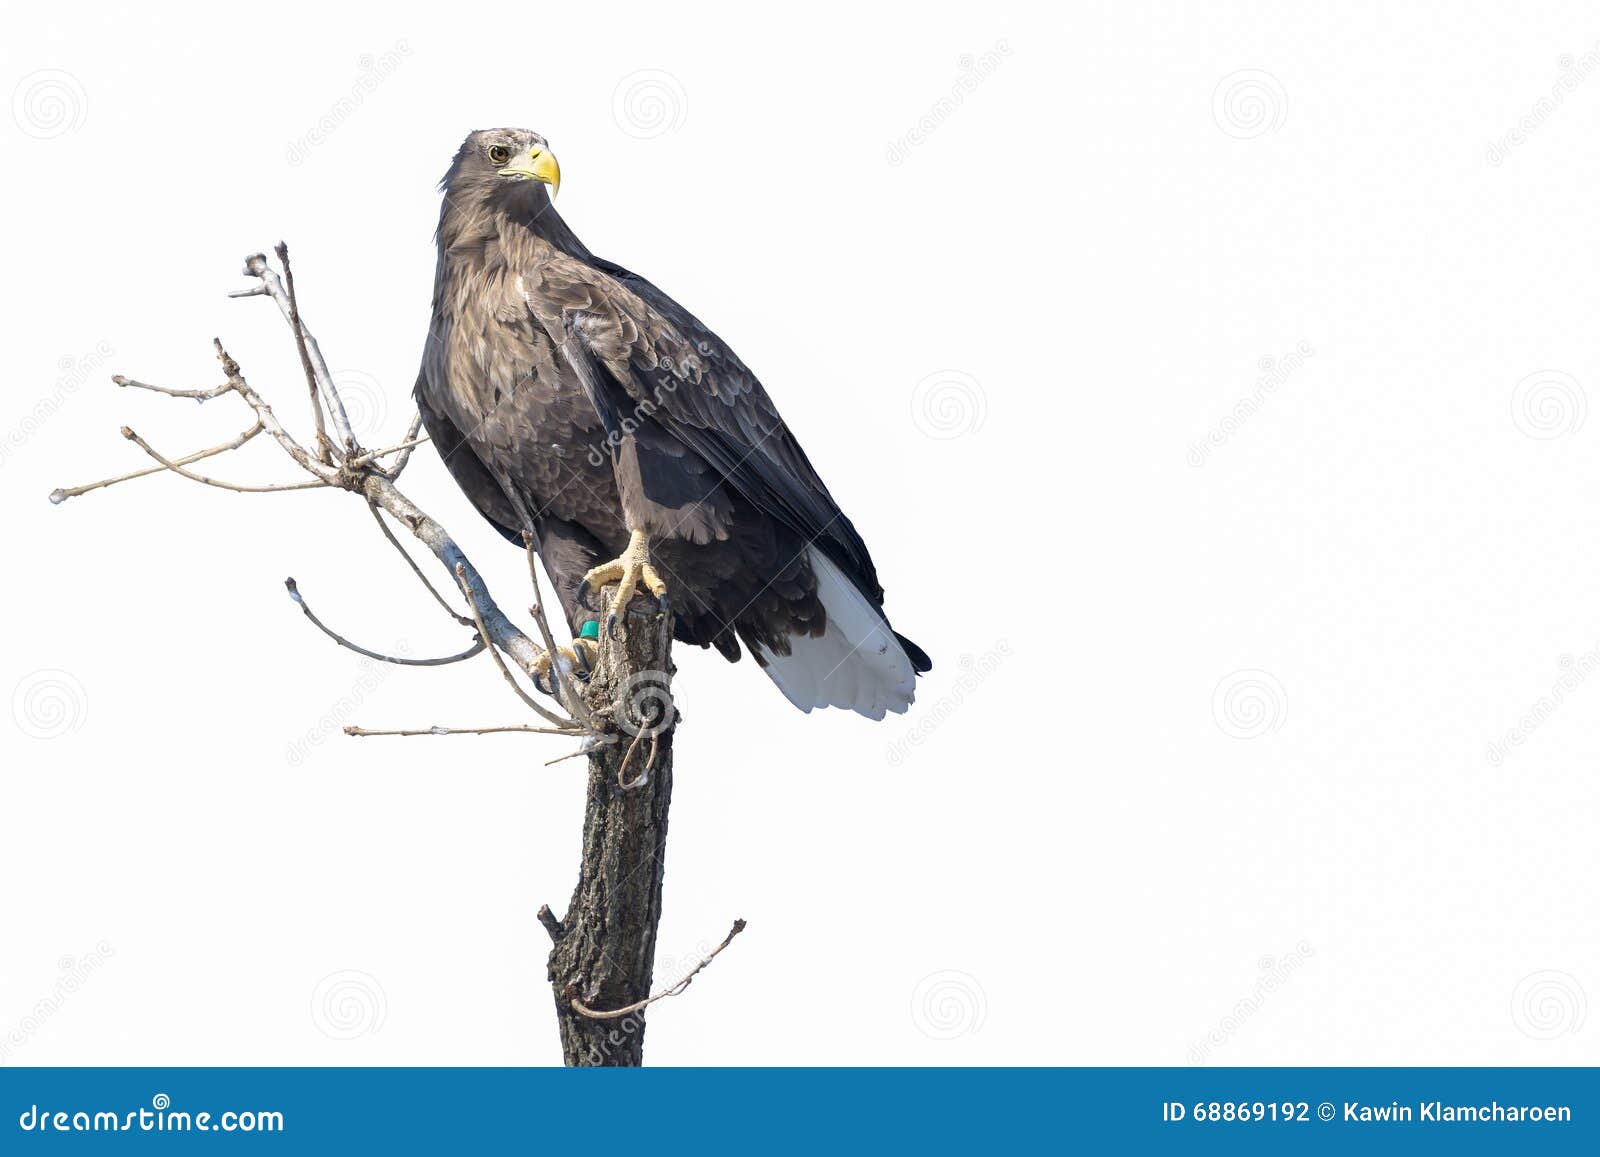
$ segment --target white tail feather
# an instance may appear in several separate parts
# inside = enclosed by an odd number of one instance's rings
[[[790,636],[790,655],[774,655],[757,648],[766,672],[790,702],[804,712],[827,706],[847,708],[878,721],[888,712],[904,713],[914,699],[915,674],[911,661],[881,614],[822,551],[810,547],[807,554],[817,582],[817,595],[826,612],[827,626],[823,636]]]

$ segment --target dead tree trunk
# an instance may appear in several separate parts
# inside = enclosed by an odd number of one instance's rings
[[[257,284],[234,295],[271,297],[291,326],[309,391],[316,440],[307,448],[288,431],[218,341],[214,344],[226,381],[212,388],[176,389],[117,376],[117,386],[201,401],[233,394],[254,413],[254,425],[230,441],[173,459],[163,455],[127,426],[122,429],[157,465],[51,493],[53,503],[165,471],[217,488],[247,493],[323,488],[360,494],[384,535],[449,617],[475,631],[471,645],[458,653],[425,660],[389,655],[357,645],[320,621],[292,578],[285,582],[290,595],[317,629],[336,643],[372,660],[417,667],[445,666],[488,653],[517,697],[541,722],[467,727],[435,725],[377,730],[347,725],[349,736],[437,736],[523,732],[585,740],[589,751],[589,784],[579,879],[565,920],[557,920],[546,906],[537,915],[556,943],[549,960],[564,1060],[570,1066],[638,1066],[641,1062],[645,1007],[680,992],[745,928],[737,919],[727,937],[687,975],[653,997],[649,994],[662,901],[667,816],[672,784],[672,737],[677,718],[671,695],[671,616],[665,611],[631,615],[621,638],[600,638],[598,667],[585,685],[556,669],[559,696],[572,717],[563,716],[528,695],[512,668],[539,684],[545,654],[557,649],[541,606],[531,608],[543,648],[502,613],[479,573],[445,530],[395,487],[422,435],[419,413],[399,444],[372,451],[360,446],[319,347],[300,316],[286,245],[277,246],[282,278],[261,253],[246,258],[245,271]],[[232,452],[266,432],[310,478],[282,483],[246,486],[197,472],[191,466]],[[411,532],[451,572],[471,614],[463,616],[436,588],[390,530],[385,515]],[[529,536],[529,565],[535,591],[533,539]]]
[[[545,909],[539,914],[555,943],[548,961],[565,1064],[572,1066],[639,1066],[642,1062],[645,1006],[649,1001],[658,927],[661,915],[668,814],[672,785],[672,739],[677,716],[671,697],[671,615],[660,612],[648,619],[634,613],[623,640],[601,639],[600,662],[583,694],[593,715],[609,724],[616,741],[591,751],[579,877],[565,917],[558,921]]]

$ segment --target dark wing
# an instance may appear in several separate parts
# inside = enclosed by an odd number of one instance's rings
[[[597,260],[586,262],[562,254],[538,266],[539,288],[528,299],[555,340],[568,342],[566,349],[609,431],[615,431],[627,416],[642,414],[703,459],[747,501],[825,551],[875,605],[881,606],[883,593],[864,542],[834,500],[755,376],[715,333],[650,282],[613,263]],[[588,372],[587,358],[604,373]]]
[[[508,540],[519,547],[523,545],[519,520],[501,486],[482,462],[459,428],[432,403],[423,382],[419,382],[414,394],[427,432],[453,478],[483,516]]]

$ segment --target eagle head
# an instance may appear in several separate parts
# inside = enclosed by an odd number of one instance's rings
[[[560,168],[544,137],[529,130],[517,128],[500,128],[475,131],[464,140],[440,186],[447,197],[463,197],[474,200],[545,200],[545,185],[552,196],[560,189]]]

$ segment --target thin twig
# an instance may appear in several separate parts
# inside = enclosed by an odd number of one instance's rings
[[[420,442],[418,436],[422,427],[422,418],[419,410],[413,417],[399,451],[399,455],[389,469],[388,473],[391,479],[397,479],[409,463],[412,451]]]
[[[325,625],[312,611],[299,590],[295,578],[289,577],[284,581],[289,594],[310,621],[321,631],[339,645],[372,659],[399,665],[424,667],[431,666],[443,666],[470,659],[485,650],[487,646],[482,635],[476,635],[473,643],[467,650],[454,655],[428,659],[415,659],[393,656],[368,649],[354,643]]]
[[[431,435],[423,435],[419,437],[412,437],[408,435],[408,439],[396,445],[381,449],[368,451],[350,459],[347,465],[353,468],[369,465],[381,458],[406,451],[431,441]]]
[[[316,375],[307,346],[305,329],[300,318],[294,280],[286,243],[281,241],[274,248],[283,268],[289,306],[288,318],[294,334],[308,389],[315,423],[318,457],[325,463],[331,465],[333,461],[332,447],[327,437],[324,413]]]
[[[590,1009],[574,996],[570,1000],[570,1005],[574,1011],[591,1019],[602,1020],[620,1018],[642,1010],[657,1001],[680,994],[689,987],[695,977],[711,963],[746,927],[746,921],[741,918],[735,920],[730,931],[721,944],[708,955],[687,975],[674,985],[653,996],[616,1010],[602,1011]]]
[[[545,766],[552,766],[557,763],[587,755],[599,748],[612,745],[616,742],[616,736],[611,734],[593,736],[577,749],[564,755],[545,761]]]
[[[329,484],[323,481],[315,480],[302,482],[256,485],[232,483],[196,473],[188,470],[178,463],[168,459],[152,448],[145,440],[129,427],[121,427],[123,437],[135,443],[165,469],[196,482],[223,489],[241,493],[264,493],[323,488]]]
[[[52,504],[59,504],[69,498],[78,496],[94,490],[170,470],[167,465],[159,465],[75,487],[55,489],[49,497]],[[258,420],[251,428],[227,442],[174,460],[174,466],[184,466],[240,447],[262,432],[264,426]]]
[[[506,681],[526,706],[544,718],[560,727],[575,731],[585,729],[575,720],[566,719],[545,708],[526,693],[516,680],[500,655],[497,647],[490,645],[490,653]],[[489,635],[463,566],[457,564],[456,575],[467,600],[480,636],[487,638]]]
[[[360,477],[358,490],[368,501],[378,505],[397,522],[411,531],[454,576],[458,567],[465,567],[467,584],[478,612],[487,628],[489,642],[527,674],[533,675],[546,653],[499,609],[482,578],[446,530],[395,487],[389,476],[370,470]]]
[[[531,583],[535,599],[529,613],[539,628],[545,647],[551,658],[550,668],[554,673],[560,700],[581,722],[592,729],[594,723],[583,697],[575,691],[561,658],[543,609],[536,564],[535,540],[531,530],[524,529],[523,536]]]
[[[648,782],[649,771],[653,768],[656,751],[656,743],[652,735],[652,744],[649,757],[643,769],[632,781],[627,778],[627,772],[635,752],[646,735],[646,730],[640,730],[633,738],[618,769],[616,777],[618,788],[624,791],[630,791],[643,786]]]
[[[213,339],[215,351],[231,386],[249,405],[268,432],[301,467],[316,477],[330,483],[340,482],[340,476],[337,470],[313,458],[279,423],[272,409],[248,383],[244,377],[237,362],[231,357],[218,339]]]
[[[550,936],[553,942],[558,943],[565,934],[565,930],[561,921],[554,916],[548,905],[542,905],[535,916]]]
[[[446,613],[463,625],[472,626],[474,620],[455,611],[413,559],[387,525],[377,504],[369,500],[368,506],[381,531],[389,542],[401,555],[412,571]]]
[[[265,291],[275,301],[286,320],[290,320],[295,330],[297,342],[303,341],[316,381],[325,400],[341,446],[353,453],[359,451],[359,446],[351,429],[347,413],[317,343],[296,307],[292,307],[282,282],[262,254],[254,254],[246,259],[245,272],[258,278]]]
[[[201,403],[232,391],[232,383],[225,382],[219,386],[204,390],[192,389],[177,389],[150,384],[120,375],[114,375],[112,380],[115,385],[125,388],[135,388],[155,392],[169,397],[193,399]]]

